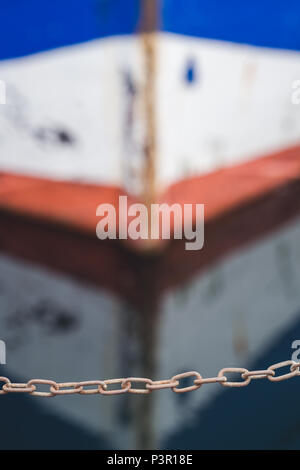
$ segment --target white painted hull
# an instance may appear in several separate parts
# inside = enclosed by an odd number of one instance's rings
[[[0,169],[50,178],[84,181],[123,186],[137,194],[142,191],[145,157],[144,152],[146,120],[144,105],[145,81],[145,58],[140,36],[100,39],[84,44],[66,47],[28,57],[0,62],[0,76],[7,84],[7,104],[0,107]],[[293,82],[300,76],[300,56],[298,52],[274,50],[157,32],[155,41],[156,59],[155,109],[156,133],[156,182],[159,190],[185,177],[200,174],[262,156],[300,143],[300,107],[292,103]],[[184,78],[192,66],[193,79],[190,83]]]

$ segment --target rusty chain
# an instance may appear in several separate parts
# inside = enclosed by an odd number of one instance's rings
[[[0,395],[4,395],[10,393],[28,393],[29,395],[43,397],[51,397],[59,395],[71,395],[75,394],[86,395],[92,395],[96,394],[107,395],[115,395],[127,393],[138,394],[148,394],[154,391],[168,388],[177,393],[184,393],[199,389],[202,385],[210,383],[219,383],[224,387],[243,387],[248,385],[252,380],[259,379],[267,379],[273,382],[277,382],[289,379],[300,375],[300,363],[291,360],[287,360],[270,366],[264,370],[258,370],[250,371],[244,368],[234,368],[230,367],[221,369],[216,377],[207,378],[203,378],[200,373],[193,371],[178,374],[169,379],[155,381],[148,378],[141,378],[133,377],[90,381],[58,383],[52,380],[37,379],[33,379],[25,383],[13,383],[6,377],[0,377],[0,383],[4,382],[0,390]],[[185,387],[180,387],[181,380],[194,376],[193,384]],[[229,381],[226,374],[239,374],[241,380],[237,381]],[[279,368],[289,367],[289,372],[281,375],[276,372]],[[48,385],[49,391],[41,391],[37,390],[37,385]],[[133,387],[133,384],[142,384],[142,388]],[[109,387],[115,385],[120,386],[116,389]]]

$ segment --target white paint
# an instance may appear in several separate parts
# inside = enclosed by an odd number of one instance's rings
[[[292,90],[291,101],[293,105],[300,105],[300,80],[298,79],[299,80],[294,80],[292,84]]]
[[[2,80],[0,80],[0,105],[5,105],[6,103],[6,85],[4,81]]]
[[[87,44],[77,45],[18,59],[0,62],[0,77],[7,82],[7,106],[0,110],[0,169],[51,178],[95,182],[105,184],[122,184],[124,174],[130,162],[141,161],[136,155],[142,150],[138,143],[140,129],[131,129],[133,142],[124,142],[125,121],[128,117],[127,95],[125,91],[124,75],[129,69],[137,82],[142,79],[141,50],[139,42],[133,36],[121,40],[117,38],[96,40]],[[58,128],[69,133],[74,139],[74,145],[63,144],[56,141],[52,131]],[[45,141],[36,137],[46,130],[49,139]],[[134,182],[132,177],[128,182],[134,190]],[[142,118],[134,121],[139,124]],[[141,113],[138,108],[135,113]]]
[[[300,108],[291,104],[292,84],[295,79],[300,78],[300,53],[259,48],[243,45],[184,37],[170,34],[166,34],[161,38],[159,47],[158,104],[159,165],[158,174],[161,188],[185,176],[208,172],[219,168],[255,158],[262,155],[300,143]],[[189,58],[194,60],[198,80],[189,85],[184,85],[184,74]]]

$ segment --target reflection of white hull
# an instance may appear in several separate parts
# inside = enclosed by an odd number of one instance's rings
[[[204,376],[213,376],[224,366],[246,367],[276,341],[276,337],[299,316],[300,298],[300,251],[299,247],[300,225],[298,220],[287,227],[223,260],[196,277],[186,288],[178,289],[166,295],[161,305],[157,322],[158,340],[155,355],[157,363],[157,378],[168,378],[174,374],[188,370],[198,370]],[[140,313],[127,313],[119,302],[106,293],[36,267],[2,256],[0,261],[1,309],[0,326],[1,338],[7,341],[7,373],[25,381],[30,378],[49,378],[61,381],[119,377],[136,374],[134,357],[140,349],[135,331],[131,337],[126,328],[126,319]],[[112,399],[108,397],[80,397],[38,399],[39,406],[44,407],[72,422],[79,423],[92,432],[101,432],[111,437],[113,445],[124,447],[135,446],[129,430],[120,420],[120,406],[127,406],[123,397]],[[218,385],[208,385],[188,395],[189,399],[179,404],[177,395],[167,391],[155,392],[155,409],[153,429],[154,438],[157,442],[182,425],[188,415],[192,420],[193,410],[200,410],[216,395],[225,391]],[[128,441],[117,442],[120,428],[125,430]],[[282,360],[290,358],[291,350],[287,350]],[[47,314],[43,314],[43,305],[47,307]],[[138,397],[132,396],[131,406]]]
[[[75,282],[67,278],[10,258],[2,256],[1,261],[1,337],[5,339],[7,344],[7,369],[12,373],[25,379],[32,376],[45,378],[51,377],[60,381],[77,380],[79,372],[85,381],[101,375],[113,377],[121,373],[118,367],[118,311],[116,302],[106,293]],[[87,427],[99,429],[100,424],[104,431],[112,431],[108,428],[113,426],[113,402],[97,405],[93,399],[79,404],[71,398],[71,400],[50,401],[41,405],[49,406],[59,413],[64,413],[69,419],[78,420]],[[110,414],[109,420],[104,417],[106,413]]]
[[[194,279],[185,289],[180,289],[165,298],[160,327],[159,375],[168,376],[171,370],[176,373],[185,370],[197,370],[205,377],[214,377],[222,367],[248,367],[271,346],[280,347],[275,340],[300,316],[300,223],[299,218],[296,222],[256,243],[241,250]],[[193,417],[193,409],[205,407],[214,396],[225,390],[219,385],[207,385],[190,395],[190,400],[184,405],[185,409],[184,413],[178,413],[178,401],[175,396],[168,397],[164,393],[158,402],[157,419],[163,414],[170,419],[162,419],[159,428],[160,433],[169,432],[183,424],[188,412]],[[291,359],[292,349],[287,349],[282,360]]]

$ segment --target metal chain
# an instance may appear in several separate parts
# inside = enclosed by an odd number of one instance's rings
[[[86,395],[92,395],[96,394],[105,395],[115,395],[127,393],[136,394],[148,394],[154,391],[168,388],[177,393],[184,393],[199,389],[202,385],[210,383],[219,383],[224,387],[244,387],[250,384],[251,380],[268,378],[267,379],[273,382],[278,382],[292,378],[300,375],[300,363],[291,360],[287,360],[270,366],[264,370],[260,370],[250,371],[244,368],[225,368],[221,369],[216,377],[207,378],[203,378],[201,374],[195,371],[187,372],[175,375],[170,379],[155,381],[148,378],[140,378],[134,377],[76,382],[72,382],[58,383],[52,380],[33,379],[25,383],[13,383],[6,377],[0,377],[0,383],[4,382],[0,390],[0,395],[4,395],[10,393],[26,393],[33,396],[46,397],[53,397],[59,395],[71,395],[75,394]],[[180,386],[181,380],[191,377],[194,377],[192,385],[184,387]],[[241,380],[237,381],[230,381],[225,374],[238,374]],[[276,372],[279,368],[289,367],[289,372],[281,375]],[[45,385],[49,387],[49,391],[39,391],[36,385]],[[133,387],[133,384],[141,384],[140,388]],[[116,384],[118,388],[113,388]]]

